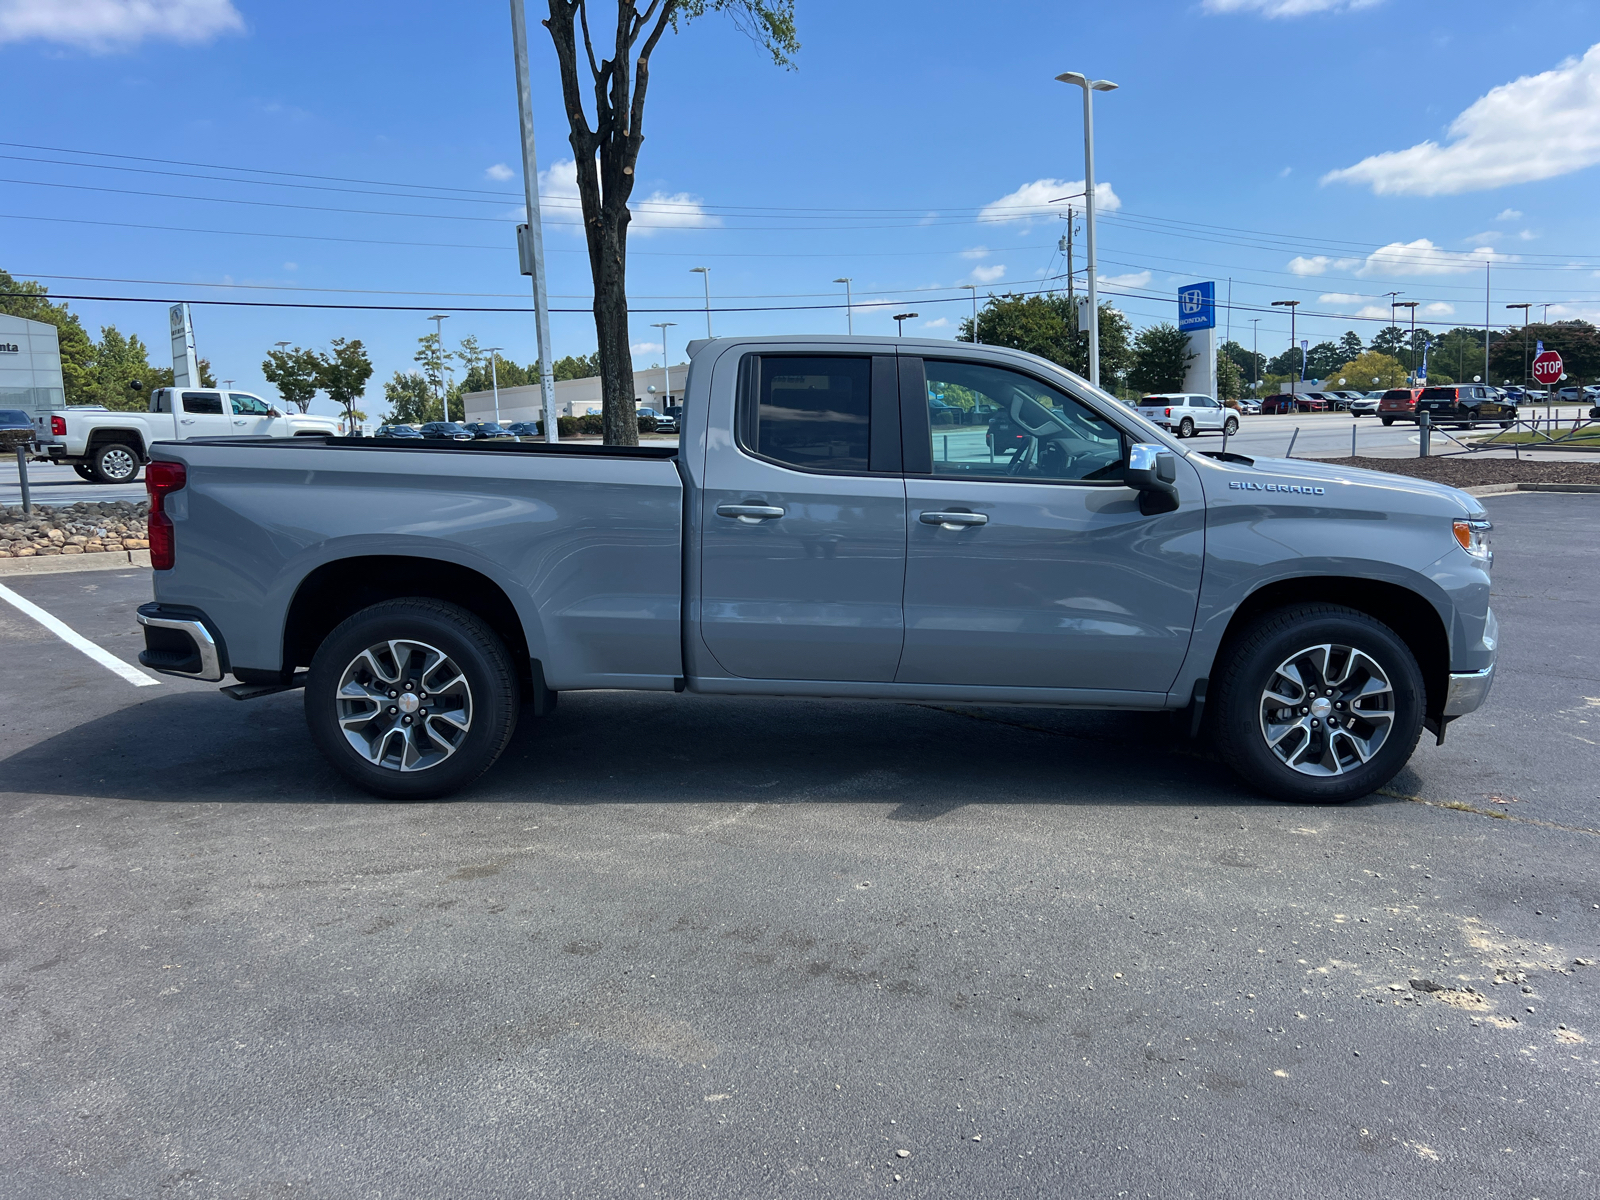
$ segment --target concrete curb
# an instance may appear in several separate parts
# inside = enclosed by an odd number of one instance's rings
[[[1486,496],[1524,492],[1587,494],[1600,493],[1600,484],[1565,483],[1553,482],[1524,482],[1483,485],[1460,489],[1474,496]]]
[[[18,559],[0,559],[0,576],[64,573],[111,570],[149,569],[151,565],[148,549],[91,554],[34,556]]]

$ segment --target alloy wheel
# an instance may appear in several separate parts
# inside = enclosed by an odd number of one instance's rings
[[[1391,732],[1396,715],[1394,690],[1385,671],[1369,654],[1348,645],[1326,644],[1305,647],[1283,660],[1270,677],[1260,699],[1260,729],[1269,749],[1284,765],[1301,774],[1315,776],[1339,775],[1360,768],[1378,753]]]
[[[422,641],[396,639],[378,643],[359,653],[343,671],[336,689],[337,721],[349,745],[373,765],[402,772],[424,771],[445,761],[461,747],[471,727],[473,713],[471,690],[463,672],[446,653]]]
[[[102,472],[114,482],[123,482],[131,478],[137,472],[138,462],[131,452],[119,446],[104,452],[99,459],[99,466]]]

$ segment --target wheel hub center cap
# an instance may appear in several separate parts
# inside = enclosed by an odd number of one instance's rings
[[[1310,706],[1311,716],[1321,719],[1327,718],[1333,710],[1332,702],[1323,696],[1313,701]]]
[[[414,715],[422,705],[415,693],[406,692],[401,695],[398,700],[398,706],[404,715]]]

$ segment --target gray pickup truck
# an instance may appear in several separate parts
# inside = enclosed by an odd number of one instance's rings
[[[692,342],[679,444],[625,448],[516,442],[433,443],[333,437],[157,443],[147,473],[155,601],[140,608],[149,668],[204,680],[233,675],[238,699],[301,686],[311,736],[336,767],[359,786],[387,798],[432,798],[463,787],[495,763],[525,706],[537,718],[567,689],[611,689],[1179,711],[1174,736],[1200,732],[1248,783],[1284,800],[1341,801],[1380,788],[1409,760],[1424,726],[1437,735],[1487,697],[1497,655],[1485,511],[1474,497],[1438,484],[1316,463],[1192,450],[1076,376],[1026,353],[945,341],[780,337]]]

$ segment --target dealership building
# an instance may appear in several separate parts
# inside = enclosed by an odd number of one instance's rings
[[[17,409],[34,414],[65,406],[65,397],[57,329],[55,325],[0,313],[0,408]]]
[[[661,413],[680,404],[689,364],[681,363],[664,370],[658,367],[635,371],[633,383],[637,407],[650,407]],[[600,411],[602,399],[600,376],[556,382],[554,386],[557,416],[581,416]],[[543,416],[540,386],[532,385],[499,388],[498,418],[503,424],[541,421]],[[491,421],[496,419],[495,398],[492,391],[465,392],[461,397],[467,422]]]

